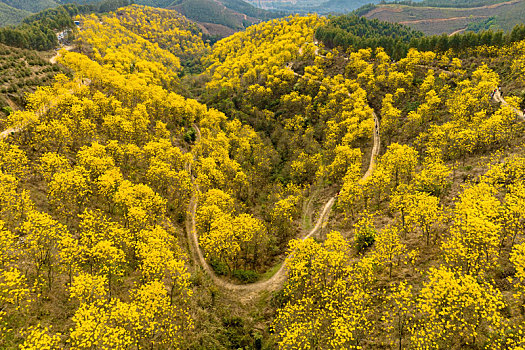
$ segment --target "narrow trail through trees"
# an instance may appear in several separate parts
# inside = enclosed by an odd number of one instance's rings
[[[0,133],[0,140],[2,140],[8,137],[9,135],[14,134],[21,131],[23,129],[21,128],[8,128]]]
[[[235,284],[224,280],[216,274],[207,262],[200,248],[197,235],[195,217],[198,200],[197,193],[198,195],[198,187],[190,199],[188,211],[190,220],[186,220],[186,228],[192,256],[195,263],[201,266],[206,273],[217,286],[225,290],[239,292],[239,300],[243,302],[254,299],[258,293],[265,291],[274,291],[280,288],[283,284],[286,278],[286,258],[282,263],[278,271],[268,280],[260,281],[250,284]],[[371,175],[375,167],[376,159],[379,154],[380,146],[380,136],[379,132],[380,128],[379,119],[375,112],[372,109],[372,115],[374,119],[373,144],[368,168],[361,180],[365,180]],[[303,240],[314,236],[324,225],[327,221],[331,209],[335,202],[336,197],[331,197],[324,206],[314,228],[306,235],[302,238]],[[200,130],[195,126],[197,130],[197,143],[200,139]],[[305,77],[295,72],[294,75],[304,78]],[[290,64],[286,67],[293,71]],[[315,80],[315,82],[322,84],[322,82]]]
[[[493,99],[498,102],[505,106],[509,106],[509,105],[503,98],[499,89],[496,89],[496,90],[493,96]],[[519,119],[523,121],[524,119],[525,121],[525,116],[524,112],[512,107]]]
[[[59,49],[55,55],[56,56],[51,57],[49,61],[50,61],[51,64],[53,64],[57,63],[57,60],[60,55],[60,51],[63,49],[67,51],[71,51],[73,48],[73,46],[69,45],[67,46],[65,46]]]

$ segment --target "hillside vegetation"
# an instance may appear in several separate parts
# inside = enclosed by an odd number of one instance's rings
[[[525,289],[525,150],[523,146],[525,78],[525,40],[512,40],[496,46],[474,45],[460,51],[420,51],[414,47],[395,60],[382,47],[325,50],[314,37],[331,20],[316,15],[290,16],[253,25],[208,47],[194,25],[175,13],[134,4],[105,15],[87,14],[77,17],[82,24],[75,40],[76,52],[62,50],[58,60],[72,75],[58,74],[52,84],[27,96],[27,109],[3,116],[0,144],[0,324],[0,347],[10,349],[404,349],[520,349],[525,346],[523,300]],[[354,29],[381,35],[396,35],[402,44],[420,35],[404,27],[357,21]],[[191,56],[204,65],[193,76]]]
[[[55,7],[59,5],[56,1],[50,0],[2,0],[2,2],[14,8],[27,11],[34,13],[50,8]]]
[[[507,31],[511,30],[515,25],[523,23],[522,19],[525,17],[525,1],[521,0],[514,1],[494,2],[489,1],[477,2],[472,3],[472,7],[468,7],[469,2],[460,1],[457,7],[452,5],[455,2],[447,2],[447,6],[439,7],[440,2],[430,2],[427,6],[423,6],[418,3],[379,4],[360,14],[369,19],[375,19],[407,25],[426,34],[448,34],[469,29],[483,30],[488,29],[497,30],[501,29]]]
[[[219,1],[209,0],[179,0],[174,2],[168,7],[179,12],[188,18],[198,23],[203,27],[207,34],[212,39],[225,37],[256,23],[269,19],[281,17],[281,13],[268,11],[257,8],[241,0],[223,0]]]
[[[7,4],[0,2],[0,27],[4,26],[13,25],[21,22],[23,19],[31,14],[29,11],[20,10],[7,5]]]
[[[296,1],[284,0],[248,0],[249,3],[255,6],[278,11],[282,11],[286,13],[299,13],[306,14],[310,13],[327,14],[331,14],[335,13],[337,14],[350,12],[371,3],[378,3],[378,0],[371,1],[369,0],[354,0],[350,1],[344,0],[300,0]]]
[[[142,8],[134,4],[133,6],[121,9],[116,14],[120,24],[127,29],[134,33],[151,42],[158,44],[161,48],[170,52],[178,57],[187,71],[198,71],[200,66],[200,58],[208,52],[209,48],[203,41],[204,38],[201,30],[194,22],[190,21],[185,17],[174,11],[150,8]],[[90,25],[84,23],[85,27]]]
[[[321,41],[328,47],[332,48],[336,46],[342,47],[345,51],[349,49],[357,51],[361,49],[382,47],[391,56],[397,59],[406,56],[411,43],[415,43],[417,39],[423,37],[423,33],[413,30],[409,27],[398,24],[375,20],[371,20],[353,15],[344,15],[331,18],[327,25],[319,28],[316,32],[316,38]]]
[[[413,1],[409,0],[407,1],[392,1],[393,3],[402,4],[406,4],[411,6],[428,7],[440,7],[463,8],[472,8],[477,7],[488,6],[501,3],[506,2],[505,0],[433,0]]]
[[[375,20],[369,20],[363,17],[359,17],[353,14],[331,17],[328,23],[317,30],[315,36],[330,48],[338,47],[344,51],[355,51],[366,48],[374,49],[381,47],[393,58],[397,60],[406,56],[410,48],[416,48],[420,50],[429,50],[439,52],[453,51],[457,55],[465,52],[470,48],[480,46],[502,46],[525,39],[525,24],[517,24],[512,30],[506,33],[502,31],[485,31],[476,34],[471,32],[461,34],[424,36],[422,32],[415,31],[406,26],[398,24]]]
[[[333,13],[338,14],[342,14],[362,9],[363,7],[367,8],[379,2],[380,1],[357,0],[359,1],[334,0],[327,0],[313,9],[316,11],[318,11],[318,13],[322,13],[329,14]]]
[[[33,14],[44,11],[48,9],[56,8],[63,4],[74,3],[79,4],[102,3],[106,4],[113,3],[119,3],[119,7],[127,5],[129,3],[125,3],[120,0],[66,0],[62,1],[58,0],[57,1],[51,0],[0,0],[0,27],[19,24],[26,18]],[[48,17],[52,12],[45,12]]]
[[[60,72],[65,72],[61,67],[52,65],[39,56],[37,52],[9,47],[0,44],[0,115],[6,116],[15,110],[23,108],[26,103],[26,94],[34,92],[39,87],[51,84],[55,75]]]
[[[0,28],[0,43],[20,48],[44,51],[58,47],[58,40],[56,32],[76,29],[71,17],[82,13],[103,12],[114,10],[122,6],[130,4],[129,0],[104,0],[98,3],[86,5],[69,4],[58,7],[45,10],[24,19],[22,24],[15,26]]]

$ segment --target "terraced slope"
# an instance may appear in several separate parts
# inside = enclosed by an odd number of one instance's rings
[[[428,34],[432,34],[451,33],[466,29],[470,26],[474,28],[483,29],[497,29],[510,30],[515,25],[522,22],[525,17],[525,1],[521,0],[513,0],[479,7],[464,8],[425,7],[394,4],[384,4],[376,6],[364,14],[364,17],[371,19],[376,19],[404,24]]]

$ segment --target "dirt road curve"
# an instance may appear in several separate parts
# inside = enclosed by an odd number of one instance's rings
[[[471,17],[464,16],[459,16],[461,17],[438,18],[416,20],[400,21],[399,24],[407,25],[410,24],[420,24],[422,23],[427,24],[444,22],[451,21],[464,20],[469,18],[473,18],[478,19],[488,18],[488,16],[469,16]]]
[[[454,35],[459,34],[465,31],[466,31],[466,30],[468,27],[468,26],[461,29],[459,29],[453,32],[448,35],[449,37]]]
[[[503,98],[501,95],[501,92],[498,90],[496,90],[496,92],[493,97],[495,101],[499,102],[500,103],[505,106],[508,106],[508,104]],[[525,117],[524,112],[519,110],[515,108],[512,109],[516,112],[516,114],[520,120],[525,120]]]
[[[71,51],[73,48],[73,46],[65,46],[58,50],[56,54],[56,55],[50,58],[50,62],[51,64],[55,64],[56,63],[59,56],[60,56],[60,52],[62,48],[63,49],[67,51]]]
[[[193,259],[196,264],[200,265],[218,287],[228,291],[239,292],[237,296],[239,301],[244,302],[254,299],[260,292],[267,291],[274,291],[280,288],[286,279],[286,261],[284,261],[280,268],[270,279],[249,284],[240,285],[228,282],[220,278],[207,263],[199,246],[198,237],[196,230],[195,215],[198,198],[195,192],[190,201],[188,210],[190,219],[186,221],[186,230],[190,244],[190,248]],[[379,120],[375,112],[372,112],[375,124],[373,134],[373,146],[370,158],[369,166],[361,180],[366,180],[372,173],[375,167],[376,159],[379,154],[380,147]],[[323,226],[327,221],[332,207],[335,202],[335,197],[331,197],[324,206],[315,226],[303,239],[309,238],[315,235]],[[200,138],[200,132],[197,127],[198,142]],[[295,76],[302,76],[294,72]],[[289,70],[292,67],[288,66]]]
[[[18,132],[22,129],[20,128],[10,128],[5,130],[0,133],[0,140],[2,140],[6,138],[10,135]]]

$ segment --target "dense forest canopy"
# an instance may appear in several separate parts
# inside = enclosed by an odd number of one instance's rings
[[[55,32],[75,28],[72,17],[82,13],[103,12],[111,11],[123,6],[129,5],[130,0],[103,0],[95,4],[83,5],[69,4],[45,10],[24,19],[22,24],[16,26],[0,28],[0,43],[19,48],[41,50],[49,50],[58,47],[58,40]]]
[[[26,96],[24,108],[4,108],[0,114],[0,329],[1,349],[379,349],[520,349],[524,347],[525,239],[525,148],[523,144],[525,96],[525,26],[517,26],[513,31],[429,37],[406,27],[354,17],[288,16],[259,23],[210,45],[199,26],[172,10],[131,5],[105,13],[84,12],[78,5],[68,5],[34,17],[23,25],[54,29],[79,21],[70,50],[60,50],[53,65],[41,61],[35,52],[0,46],[0,89],[11,89],[35,76],[49,82]]]
[[[392,56],[397,57],[404,57],[408,51],[409,44],[413,39],[417,39],[423,37],[423,33],[415,31],[408,27],[403,25],[375,20],[370,20],[353,15],[344,15],[331,18],[327,25],[319,28],[316,32],[316,37],[328,47],[340,46],[346,49],[350,47],[355,50],[382,47]]]
[[[329,48],[340,47],[344,50],[356,51],[360,49],[369,48],[375,49],[381,47],[394,59],[405,58],[410,48],[416,48],[423,51],[435,51],[444,52],[452,49],[457,52],[464,51],[470,48],[480,46],[502,46],[525,39],[525,24],[518,24],[509,32],[485,30],[478,33],[469,32],[451,35],[444,34],[440,35],[427,36],[406,26],[398,24],[375,20],[369,20],[363,17],[359,17],[354,14],[331,17],[327,24],[317,29],[316,38],[321,41]]]

